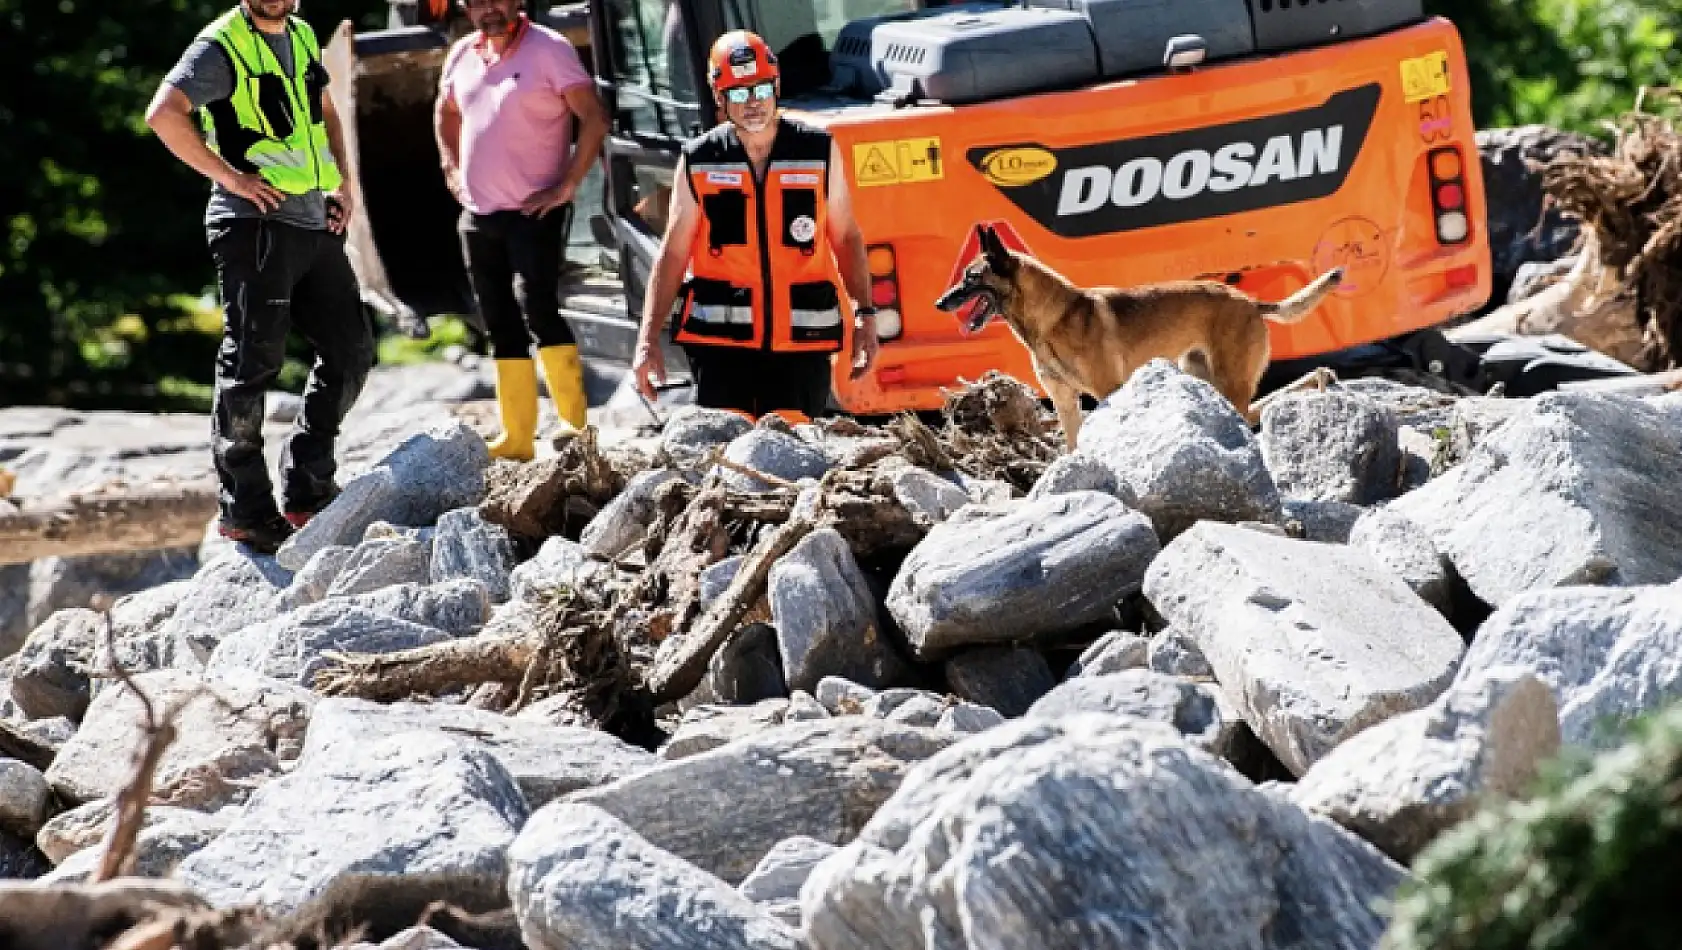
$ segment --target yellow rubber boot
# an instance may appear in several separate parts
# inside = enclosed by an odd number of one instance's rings
[[[583,382],[582,365],[575,345],[559,345],[539,348],[538,355],[558,417],[576,431],[581,431],[586,427],[588,404]]]
[[[503,434],[488,445],[491,458],[531,461],[535,453],[534,443],[538,416],[538,393],[535,362],[529,358],[495,359],[496,393]]]

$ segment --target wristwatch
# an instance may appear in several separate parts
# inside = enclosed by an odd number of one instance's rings
[[[878,311],[876,307],[871,305],[866,305],[855,307],[855,318],[874,317]]]

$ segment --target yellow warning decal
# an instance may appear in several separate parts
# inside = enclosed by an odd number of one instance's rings
[[[1440,50],[1423,56],[1404,60],[1399,64],[1405,101],[1412,103],[1447,94],[1451,87],[1448,53]]]
[[[857,143],[853,147],[853,159],[855,178],[860,186],[892,185],[937,180],[944,178],[944,159],[939,136]]]

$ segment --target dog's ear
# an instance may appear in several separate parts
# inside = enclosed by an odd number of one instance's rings
[[[978,226],[978,233],[982,250],[992,270],[1001,275],[1007,275],[1013,271],[1015,263],[994,229],[984,224]]]

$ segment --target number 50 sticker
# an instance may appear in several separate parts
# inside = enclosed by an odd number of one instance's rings
[[[1438,96],[1418,103],[1419,134],[1422,141],[1428,145],[1452,138],[1453,124],[1453,117],[1449,101],[1446,96]]]

